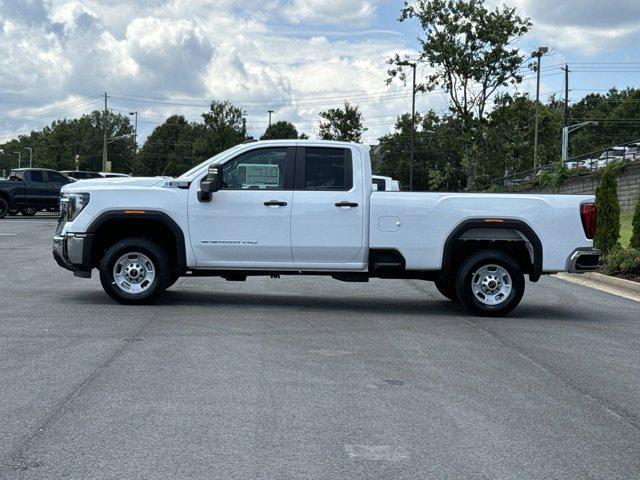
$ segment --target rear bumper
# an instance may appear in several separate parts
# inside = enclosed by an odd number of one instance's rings
[[[600,254],[600,250],[592,247],[585,247],[574,250],[567,260],[566,270],[570,273],[583,273],[596,270],[599,266]]]
[[[76,276],[87,277],[91,277],[91,247],[93,240],[93,234],[78,234],[71,233],[64,235],[57,235],[53,237],[53,244],[52,253],[58,265],[73,272]]]

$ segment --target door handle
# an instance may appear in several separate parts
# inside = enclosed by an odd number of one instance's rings
[[[276,207],[285,206],[287,205],[287,202],[274,200],[272,200],[264,202],[264,205],[269,207],[276,206]]]
[[[343,201],[335,203],[335,206],[338,207],[344,208],[345,207],[357,207],[358,205],[358,203],[345,201]]]

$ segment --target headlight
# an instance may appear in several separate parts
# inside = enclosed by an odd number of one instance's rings
[[[74,220],[86,206],[89,203],[90,197],[89,193],[66,193],[62,195],[60,202],[60,218],[65,221],[70,222]]]

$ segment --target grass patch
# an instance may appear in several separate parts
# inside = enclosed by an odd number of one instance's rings
[[[629,245],[630,240],[632,233],[632,226],[633,212],[629,212],[625,213],[621,213],[620,216],[621,229],[620,230],[620,244],[626,249]]]

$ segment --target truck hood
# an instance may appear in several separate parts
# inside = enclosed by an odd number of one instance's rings
[[[170,177],[115,177],[113,178],[108,178],[81,180],[66,185],[61,188],[62,193],[73,192],[80,192],[89,190],[93,190],[105,188],[150,187],[154,186],[168,179]]]

